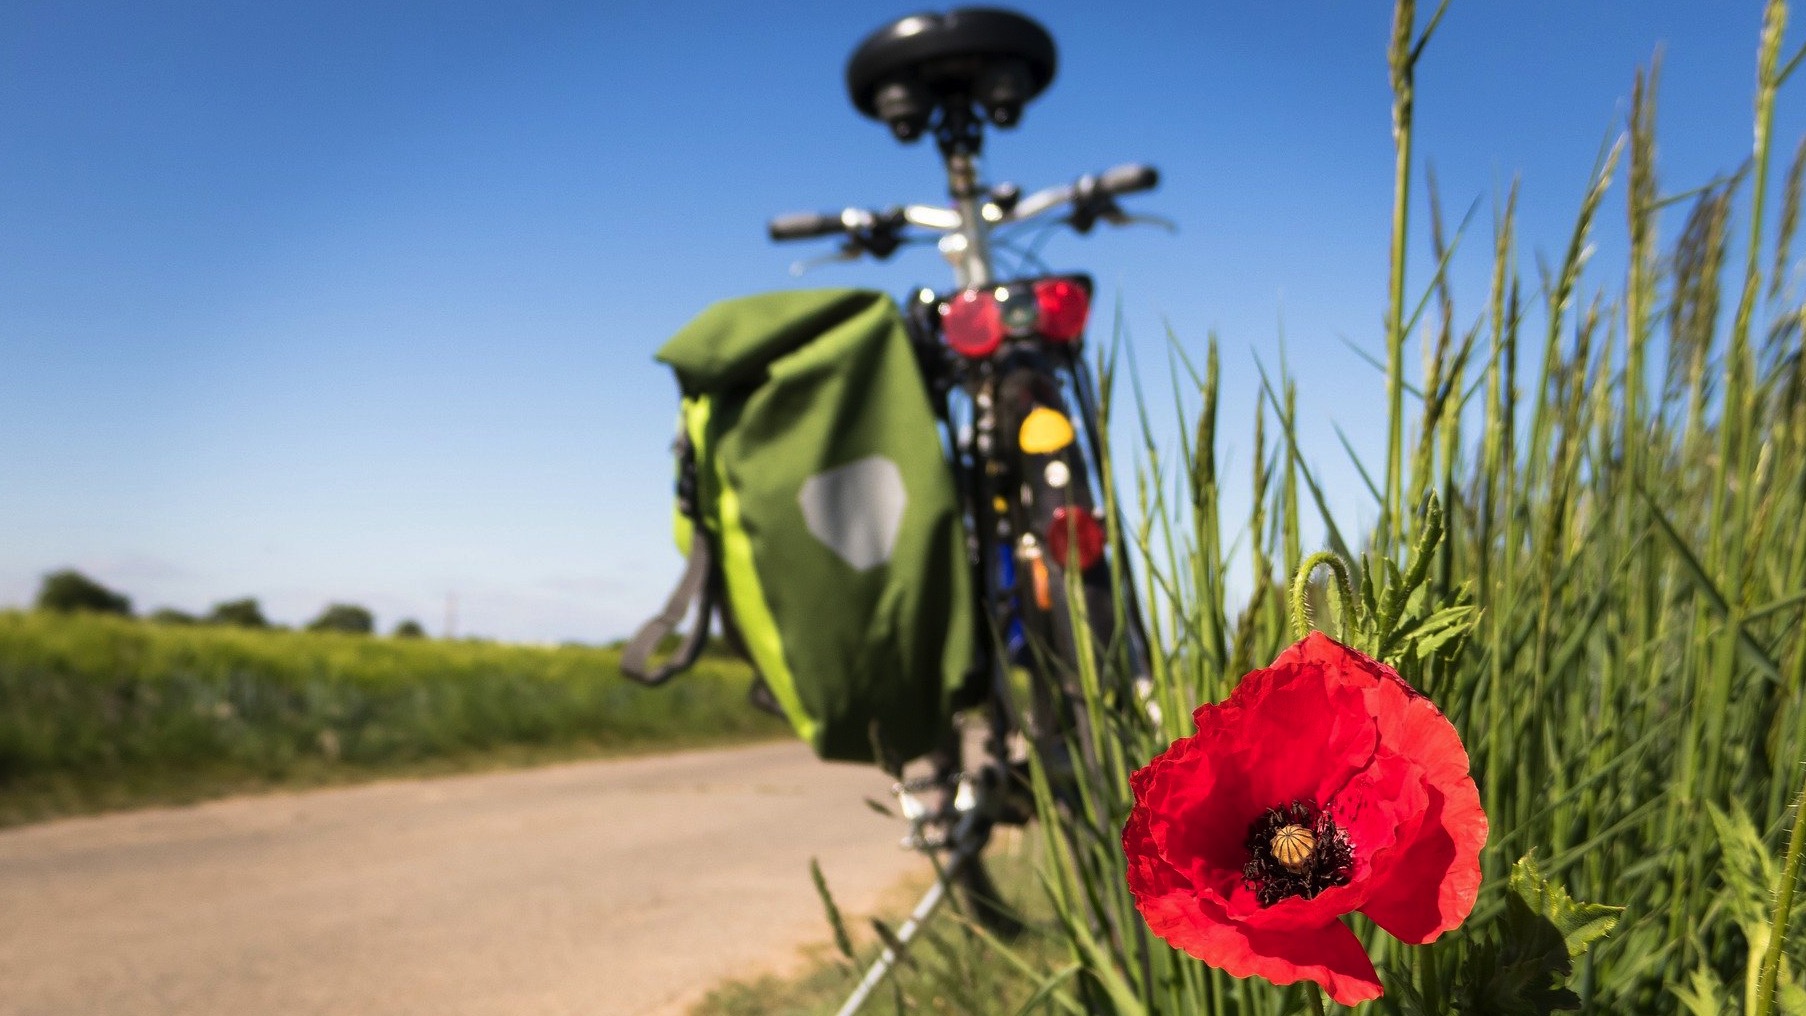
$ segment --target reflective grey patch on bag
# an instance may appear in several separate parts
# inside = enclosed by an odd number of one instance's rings
[[[907,499],[900,469],[890,458],[875,454],[816,474],[803,481],[798,498],[808,531],[854,568],[863,571],[888,561],[894,551]]]

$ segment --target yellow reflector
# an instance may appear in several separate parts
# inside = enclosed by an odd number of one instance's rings
[[[1019,446],[1023,452],[1030,454],[1050,454],[1065,448],[1073,442],[1075,434],[1070,422],[1061,413],[1045,407],[1036,407],[1023,421],[1018,435]]]
[[[1048,570],[1041,556],[1037,555],[1029,559],[1031,571],[1034,596],[1039,609],[1045,611],[1051,609],[1051,595]]]

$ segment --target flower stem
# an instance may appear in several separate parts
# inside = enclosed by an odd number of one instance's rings
[[[1326,1008],[1320,987],[1313,983],[1307,989],[1306,994],[1310,1004],[1312,1012],[1318,1016],[1325,1016]]]
[[[1802,858],[1806,851],[1806,785],[1803,785],[1795,803],[1795,815],[1776,899],[1774,917],[1770,927],[1770,942],[1760,968],[1753,1016],[1767,1016],[1773,1008],[1796,886],[1799,880]]]
[[[1319,565],[1328,565],[1334,574],[1333,588],[1335,592],[1339,617],[1339,640],[1347,644],[1349,637],[1350,615],[1354,606],[1354,594],[1347,566],[1337,555],[1329,551],[1321,551],[1307,558],[1300,567],[1293,581],[1290,598],[1292,621],[1295,637],[1301,639],[1308,635],[1312,627],[1307,594],[1311,575]]]

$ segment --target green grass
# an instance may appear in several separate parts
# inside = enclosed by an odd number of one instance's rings
[[[741,664],[705,657],[694,671],[664,687],[646,690],[620,677],[617,650],[583,647],[541,647],[214,627],[163,626],[106,616],[0,612],[0,825],[136,804],[188,801],[239,790],[312,785],[391,775],[414,775],[781,736],[788,728],[745,703],[751,673]]]
[[[1511,191],[1494,210],[1490,243],[1447,234],[1432,190],[1426,220],[1432,264],[1481,247],[1491,262],[1491,292],[1479,307],[1460,308],[1441,271],[1407,285],[1416,64],[1439,17],[1398,0],[1391,53],[1397,159],[1392,269],[1374,393],[1390,406],[1383,463],[1359,463],[1377,523],[1363,532],[1330,513],[1310,463],[1340,450],[1301,447],[1294,421],[1313,397],[1270,363],[1254,428],[1253,509],[1245,523],[1221,513],[1215,342],[1196,368],[1175,342],[1186,443],[1173,450],[1146,438],[1137,450],[1127,530],[1114,535],[1136,558],[1162,720],[1107,706],[1126,690],[1119,645],[1083,674],[1095,726],[1085,756],[1099,759],[1074,813],[1043,806],[1042,864],[1063,943],[1019,979],[1025,989],[1075,964],[1082,970],[1029,1011],[1273,1016],[1311,1010],[1304,990],[1230,978],[1148,936],[1126,890],[1119,836],[1131,803],[1128,775],[1190,729],[1192,707],[1226,697],[1239,676],[1266,663],[1295,638],[1287,588],[1312,555],[1301,534],[1317,526],[1359,590],[1350,621],[1460,728],[1492,829],[1482,860],[1487,882],[1468,925],[1425,948],[1404,947],[1355,918],[1388,990],[1366,1013],[1521,1012],[1476,977],[1505,901],[1506,872],[1526,853],[1575,898],[1625,908],[1615,928],[1561,976],[1588,1012],[1770,1015],[1806,1011],[1806,946],[1793,891],[1806,849],[1797,807],[1806,775],[1806,321],[1791,248],[1806,174],[1806,144],[1785,173],[1770,164],[1773,106],[1802,57],[1782,44],[1789,5],[1770,0],[1758,42],[1754,142],[1746,167],[1718,180],[1663,184],[1656,159],[1657,69],[1635,75],[1629,117],[1590,178],[1574,189],[1576,220],[1549,263],[1525,278]],[[1608,275],[1587,267],[1594,238],[1614,222],[1628,234],[1628,269]],[[1343,620],[1319,573],[1302,591],[1322,627],[1335,634]],[[1412,627],[1439,613],[1473,626],[1464,637],[1441,642]],[[907,1006],[923,1010],[946,992],[932,979],[906,985]],[[1230,599],[1232,570],[1252,571],[1252,595]],[[1149,398],[1136,381],[1130,406],[1148,427]],[[1349,387],[1320,395],[1342,402],[1369,394]]]
[[[1099,747],[1108,764],[1091,783],[1083,834],[1048,847],[1061,861],[1065,898],[1094,922],[1111,962],[1086,961],[1100,984],[1116,983],[1147,1012],[1276,1013],[1297,1002],[1271,987],[1232,980],[1137,934],[1113,835],[1127,815],[1127,774],[1188,729],[1191,706],[1225,697],[1237,676],[1271,659],[1293,638],[1285,588],[1301,566],[1300,519],[1318,516],[1332,552],[1379,593],[1359,615],[1385,614],[1385,589],[1421,580],[1398,605],[1402,627],[1455,607],[1478,612],[1469,637],[1419,651],[1398,641],[1380,651],[1443,708],[1464,734],[1493,832],[1482,860],[1488,883],[1468,932],[1413,951],[1364,928],[1390,994],[1371,1009],[1394,1012],[1415,991],[1437,1012],[1459,996],[1476,935],[1503,906],[1501,887],[1511,862],[1532,849],[1575,897],[1626,907],[1618,929],[1586,957],[1572,983],[1590,1011],[1680,1012],[1686,983],[1702,984],[1703,1012],[1740,1009],[1755,953],[1806,962],[1804,944],[1767,935],[1786,921],[1771,905],[1806,756],[1806,367],[1800,354],[1802,305],[1787,280],[1802,164],[1786,176],[1780,228],[1765,227],[1769,119],[1783,75],[1777,57],[1786,4],[1767,11],[1750,170],[1702,192],[1667,251],[1656,243],[1677,213],[1657,186],[1654,74],[1636,76],[1632,117],[1583,189],[1563,257],[1532,284],[1521,278],[1511,197],[1494,214],[1491,300],[1478,312],[1460,313],[1439,274],[1424,285],[1416,314],[1402,315],[1396,260],[1384,363],[1392,413],[1385,467],[1372,490],[1377,527],[1363,534],[1341,529],[1323,507],[1293,424],[1299,394],[1284,375],[1271,377],[1256,433],[1255,510],[1242,537],[1256,578],[1252,601],[1231,609],[1216,494],[1215,347],[1197,383],[1206,412],[1176,468],[1145,447],[1140,522],[1129,536],[1146,562],[1163,726],[1118,715]],[[1416,13],[1405,0],[1393,53],[1401,207],[1408,199]],[[1585,257],[1614,194],[1629,232],[1630,270],[1622,281],[1589,277]],[[1744,250],[1729,249],[1725,223],[1741,201],[1749,205]],[[1432,196],[1430,242],[1438,263],[1452,246]],[[1420,507],[1431,496],[1447,507],[1438,541]],[[1406,386],[1407,338],[1421,343],[1422,372]],[[1534,359],[1531,386],[1519,392],[1519,362]],[[1326,631],[1340,623],[1326,603],[1317,612]],[[1267,424],[1277,423],[1279,448],[1265,447]]]
[[[1027,971],[1061,966],[1063,944],[1046,897],[1039,892],[1033,844],[1005,830],[985,856],[1003,897],[1018,904],[1027,928],[1006,945],[972,924],[947,902],[913,942],[905,960],[867,1004],[867,1013],[914,1012],[941,1014],[1010,1013],[1028,1001],[1038,985]],[[768,975],[722,983],[691,1010],[691,1016],[763,1016],[780,1013],[802,1016],[834,1016],[882,948],[882,941],[867,921],[854,921],[846,914],[851,956],[824,942],[807,949],[805,968],[792,976]],[[893,930],[900,926],[930,883],[926,863],[921,877],[899,886],[873,917]],[[823,923],[824,939],[831,927]]]

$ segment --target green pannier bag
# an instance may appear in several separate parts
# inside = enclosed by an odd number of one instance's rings
[[[689,564],[666,608],[627,643],[622,669],[644,683],[659,683],[690,666],[702,648],[715,614],[798,734],[821,758],[895,765],[933,749],[946,730],[950,700],[973,662],[974,606],[959,502],[936,419],[904,322],[893,300],[881,292],[836,289],[779,292],[726,301],[708,308],[661,348],[656,357],[674,369],[681,389],[677,536]],[[649,662],[655,647],[670,636],[694,603],[696,616],[679,650],[661,666]]]

